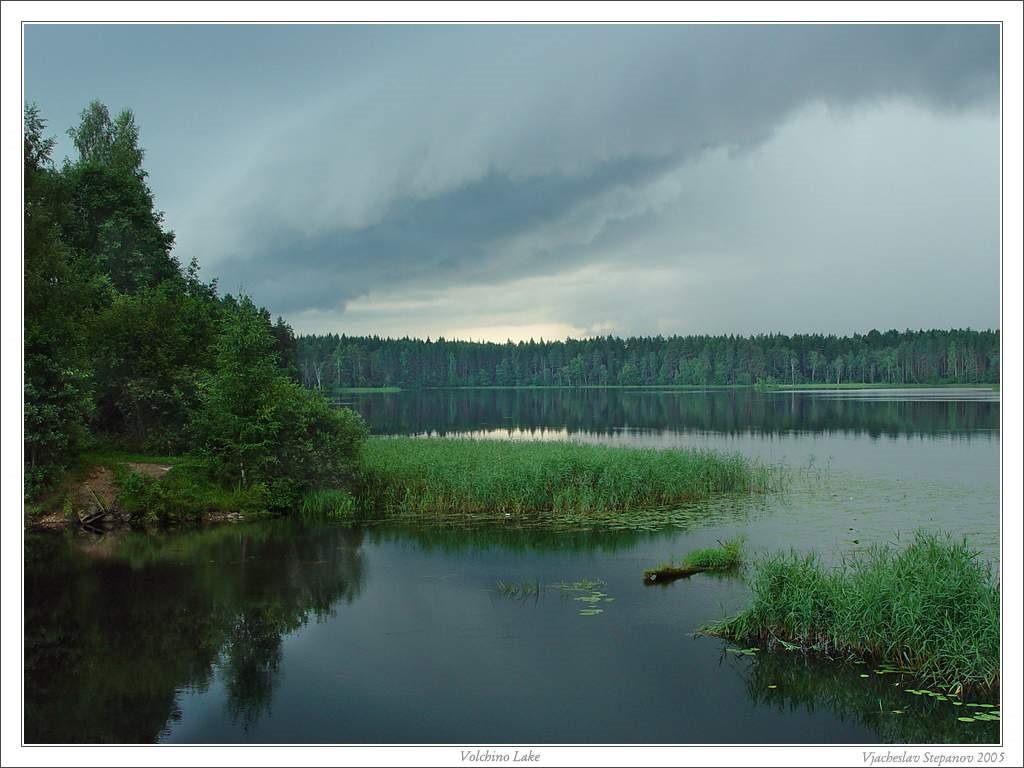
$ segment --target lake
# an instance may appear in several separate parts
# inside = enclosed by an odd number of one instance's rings
[[[749,555],[794,547],[833,562],[877,542],[899,542],[920,527],[967,535],[984,557],[999,563],[999,394],[987,388],[792,392],[639,390],[466,390],[346,394],[343,401],[364,415],[374,433],[422,435],[426,440],[462,436],[517,440],[566,440],[649,447],[700,447],[734,451],[791,468],[789,490],[764,499],[711,503],[674,514],[664,529],[553,532],[504,526],[411,528],[392,525],[307,524],[287,519],[160,534],[25,535],[25,737],[27,742],[326,743],[869,743],[998,742],[999,722],[961,723],[951,704],[908,694],[893,678],[866,667],[783,653],[740,654],[719,640],[693,635],[702,624],[739,611],[750,594],[741,577],[703,574],[665,586],[644,585],[643,569],[739,533],[745,536]],[[499,585],[528,585],[527,594],[513,594]],[[595,603],[602,613],[580,612]]]

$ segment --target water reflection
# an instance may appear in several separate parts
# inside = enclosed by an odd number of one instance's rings
[[[469,431],[550,429],[611,434],[623,429],[688,432],[712,432],[721,434],[845,432],[872,436],[935,435],[991,436],[999,430],[999,395],[991,390],[917,390],[849,392],[760,392],[752,390],[688,391],[593,389],[571,390],[434,390],[348,394],[343,401],[361,413],[376,434],[460,433]]]
[[[216,673],[225,686],[224,706],[235,720],[250,724],[269,710],[281,661],[282,638],[310,621],[333,617],[336,605],[356,599],[362,586],[362,531],[336,527],[314,528],[278,521],[156,537],[131,534],[83,542],[51,536],[29,537],[26,542],[25,593],[25,673],[26,741],[32,743],[93,742],[153,742],[177,716],[176,698],[179,691],[206,691]]]
[[[723,654],[723,661],[742,679],[754,706],[787,713],[811,713],[823,711],[844,720],[858,723],[875,732],[879,741],[885,743],[994,743],[999,741],[999,722],[961,722],[958,717],[986,711],[910,693],[907,689],[915,689],[914,681],[897,674],[878,674],[872,666],[822,660],[801,654],[780,651],[758,653],[754,658]],[[971,703],[988,703],[987,699],[977,700],[968,696],[965,701]]]

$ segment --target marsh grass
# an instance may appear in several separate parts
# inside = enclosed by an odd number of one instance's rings
[[[711,570],[723,570],[738,567],[741,562],[743,543],[743,537],[737,537],[720,543],[719,547],[706,548],[695,550],[687,554],[682,560],[683,566],[699,567]]]
[[[743,537],[739,536],[724,542],[719,542],[719,546],[694,550],[684,556],[680,562],[663,563],[656,568],[645,571],[644,576],[647,583],[664,582],[687,577],[694,574],[707,571],[726,571],[738,568],[742,561]]]
[[[300,514],[305,519],[349,520],[355,516],[356,508],[356,501],[352,495],[343,490],[320,489],[308,492],[303,496],[300,507]]]
[[[964,540],[954,541],[947,535],[918,533],[911,544],[901,551],[891,546],[874,546],[835,569],[825,569],[814,554],[777,554],[754,564],[751,607],[737,616],[707,628],[703,631],[739,642],[816,652],[835,657],[862,658],[914,676],[927,685],[958,691],[995,689],[999,684],[999,586],[988,564]]]
[[[370,439],[361,448],[360,498],[365,507],[390,515],[445,517],[460,515],[521,518],[538,515],[554,515],[581,523],[613,513],[648,511],[708,499],[721,494],[759,494],[781,485],[781,470],[753,462],[740,455],[691,450],[657,450],[560,443],[390,437]]]

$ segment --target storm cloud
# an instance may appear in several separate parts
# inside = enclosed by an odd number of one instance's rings
[[[303,330],[493,338],[595,334],[866,330],[871,327],[998,326],[999,269],[999,33],[992,25],[321,27],[29,26],[26,30],[26,95],[60,129],[92,98],[136,110],[155,194],[178,238],[179,259],[197,258],[226,291],[244,290]]]

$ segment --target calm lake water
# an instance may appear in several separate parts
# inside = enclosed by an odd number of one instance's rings
[[[893,677],[860,666],[812,661],[791,653],[736,655],[722,641],[692,635],[702,624],[740,610],[749,596],[741,577],[701,575],[663,587],[643,584],[643,569],[741,532],[752,554],[786,548],[813,549],[832,562],[875,542],[899,541],[922,527],[966,535],[994,563],[999,553],[999,401],[990,389],[788,393],[597,390],[442,391],[347,395],[346,402],[364,415],[375,433],[576,441],[660,447],[695,446],[735,451],[794,468],[791,490],[756,503],[716,503],[675,516],[666,529],[558,533],[502,527],[422,529],[376,526],[311,525],[281,520],[158,535],[27,535],[25,573],[25,740],[32,742],[623,743],[997,742],[998,723],[959,723],[954,706],[905,693]],[[504,595],[498,582],[539,586],[526,598]],[[602,614],[580,615],[590,596],[601,598]]]

